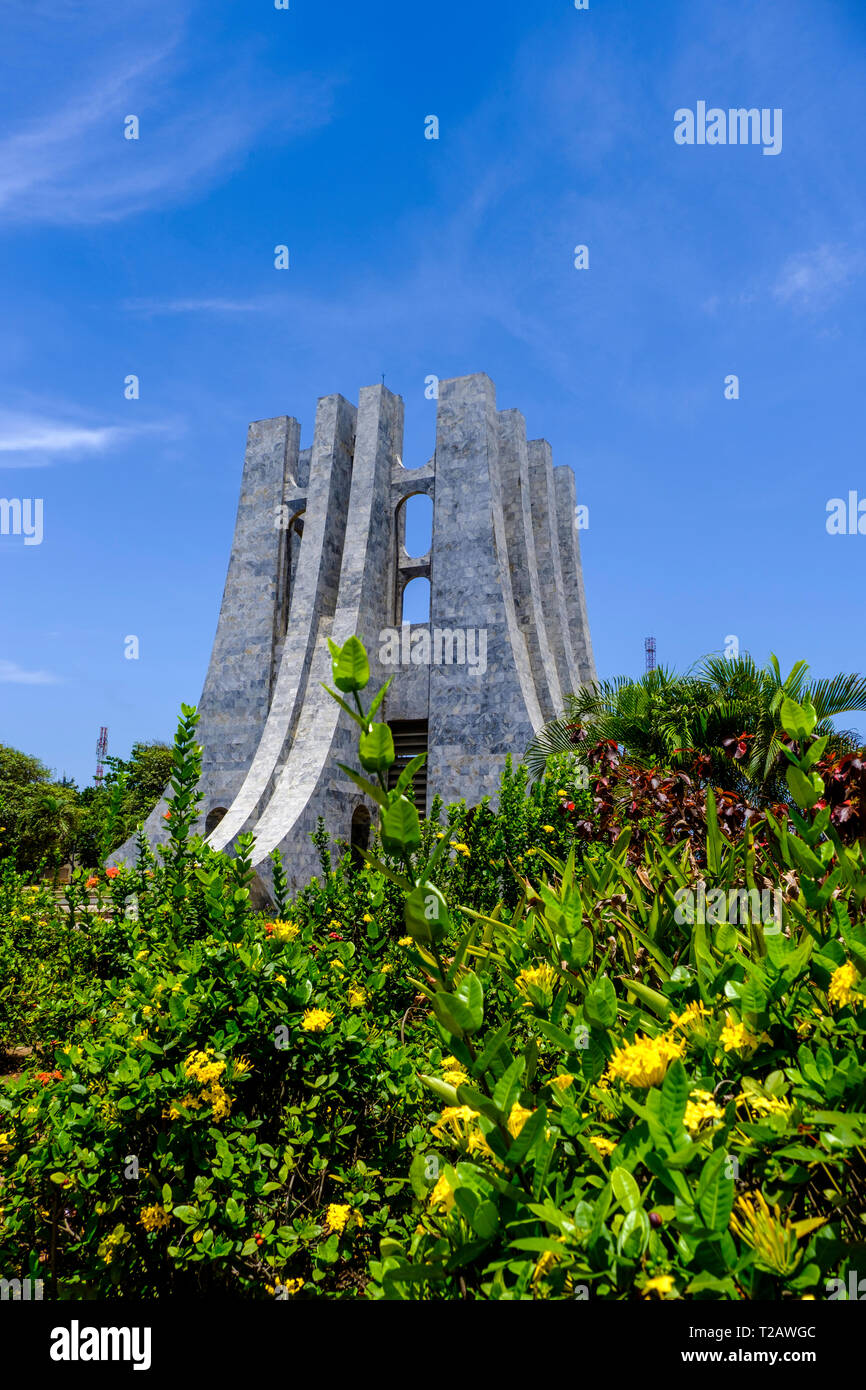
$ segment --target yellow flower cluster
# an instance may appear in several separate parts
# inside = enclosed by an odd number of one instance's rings
[[[139,1216],[139,1223],[149,1232],[158,1230],[169,1225],[172,1219],[170,1215],[161,1204],[153,1204],[142,1209]]]
[[[450,841],[450,846],[458,852],[462,854],[467,858],[471,857],[471,852],[469,848],[465,843],[456,841]]]
[[[858,979],[856,967],[850,960],[841,965],[832,973],[828,995],[831,1006],[837,1007],[843,1007],[859,999],[853,987]]]
[[[713,1125],[724,1118],[724,1110],[716,1103],[712,1093],[699,1089],[691,1092],[691,1096],[687,1103],[684,1118],[684,1123],[691,1136],[697,1135],[706,1124]]]
[[[111,1233],[103,1238],[98,1244],[97,1253],[106,1265],[110,1265],[118,1249],[123,1245],[129,1242],[130,1236],[122,1224],[118,1224]]]
[[[515,981],[516,989],[525,996],[524,1007],[531,1007],[533,1002],[532,991],[541,997],[541,1001],[547,1006],[552,1000],[554,990],[559,979],[557,972],[549,964],[543,963],[537,966],[523,969],[517,976]]]
[[[409,936],[405,936],[398,939],[398,945],[405,947],[410,947],[414,944],[413,939]]]
[[[699,1001],[690,1002],[681,1014],[671,1013],[668,1021],[670,1031],[681,1031],[685,1036],[702,1030],[704,1019],[711,1017],[711,1012]]]
[[[305,1031],[316,1032],[323,1032],[329,1027],[335,1017],[331,1011],[319,1008],[314,1008],[305,1011],[301,1026]]]
[[[635,1041],[616,1050],[608,1066],[608,1078],[621,1080],[636,1087],[647,1089],[661,1084],[671,1062],[682,1057],[685,1047],[684,1041],[663,1034],[655,1038],[638,1036]]]
[[[665,1297],[674,1291],[674,1280],[672,1275],[661,1275],[648,1279],[643,1286],[643,1296],[648,1298],[651,1293],[655,1292],[661,1297]]]
[[[296,938],[300,929],[297,924],[289,921],[281,920],[276,920],[271,924],[272,930],[271,934],[273,939],[281,944],[286,944]]]
[[[331,1232],[342,1233],[350,1222],[353,1226],[363,1227],[363,1218],[359,1212],[353,1212],[349,1205],[333,1203],[327,1208],[326,1220]]]
[[[721,1033],[719,1040],[726,1053],[732,1051],[744,1051],[755,1047],[758,1040],[750,1034],[743,1024],[730,1014]]]
[[[759,1114],[789,1114],[792,1108],[789,1102],[780,1097],[766,1097],[756,1093],[747,1093],[743,1091],[736,1099],[738,1106],[744,1104]]]
[[[458,1060],[452,1056],[447,1056],[442,1063],[442,1077],[445,1082],[455,1088],[469,1082],[469,1077]]]
[[[449,1140],[468,1145],[471,1133],[478,1121],[478,1114],[467,1105],[444,1107],[438,1121],[432,1126],[432,1133],[438,1138],[445,1141]]]
[[[356,986],[350,986],[347,997],[349,1005],[352,1009],[361,1008],[365,1006],[367,997],[364,989]]]
[[[552,1078],[549,1084],[561,1095],[570,1088],[575,1078],[571,1074],[563,1073]]]
[[[511,1110],[507,1124],[508,1130],[514,1138],[518,1137],[524,1125],[530,1116],[534,1112],[515,1102]]]
[[[454,1205],[454,1192],[444,1173],[439,1178],[429,1197],[429,1206],[443,1209],[447,1214]]]
[[[225,1071],[227,1062],[213,1057],[214,1049],[191,1053],[184,1066],[185,1074],[203,1086],[200,1099],[188,1095],[183,1098],[182,1104],[196,1110],[202,1103],[210,1105],[213,1119],[219,1120],[227,1117],[231,1110],[231,1099],[225,1090],[219,1079]],[[174,1103],[169,1110],[169,1118],[179,1118],[179,1112]],[[249,1064],[238,1062],[235,1067],[248,1068]]]
[[[755,1253],[758,1265],[784,1277],[795,1270],[800,1260],[797,1229],[788,1219],[782,1220],[779,1205],[770,1208],[762,1192],[758,1191],[753,1197],[741,1196],[730,1221],[730,1227]]]
[[[603,1136],[590,1136],[588,1141],[597,1151],[601,1156],[605,1158],[610,1156],[616,1147],[616,1143]]]
[[[0,1132],[0,1157],[11,1151],[11,1131]]]
[[[223,1074],[226,1068],[226,1061],[214,1058],[214,1048],[203,1051],[193,1052],[187,1059],[184,1066],[185,1075],[203,1084],[215,1081]]]

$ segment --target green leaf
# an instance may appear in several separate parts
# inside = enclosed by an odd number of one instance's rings
[[[638,1260],[645,1250],[649,1242],[651,1227],[647,1213],[641,1209],[632,1209],[627,1213],[620,1229],[617,1241],[617,1251],[619,1255],[628,1260]]]
[[[404,904],[404,921],[409,935],[421,944],[430,944],[441,939],[450,926],[450,919],[446,902],[440,890],[434,885],[428,882],[417,886],[406,898]]]
[[[805,774],[797,767],[789,764],[786,771],[786,780],[797,805],[807,809],[812,807],[820,798],[824,791],[824,782],[817,773],[809,775]]]
[[[702,1218],[707,1228],[717,1234],[721,1234],[728,1229],[735,1194],[735,1186],[733,1176],[725,1176],[724,1170],[729,1155],[722,1149],[716,1149],[708,1158],[703,1167],[697,1190],[697,1203]]]
[[[677,1059],[669,1066],[661,1088],[661,1120],[666,1130],[672,1137],[677,1138],[682,1134],[683,1123],[689,1096],[689,1080],[685,1069],[681,1060]]]
[[[817,723],[817,712],[808,698],[801,704],[785,696],[782,702],[781,713],[781,721],[784,731],[791,737],[799,741],[803,740],[809,736]]]
[[[611,1174],[611,1185],[615,1196],[625,1212],[632,1212],[641,1207],[641,1196],[639,1187],[631,1172],[622,1166],[617,1166]]]
[[[601,976],[585,997],[584,1006],[585,1013],[589,1020],[606,1028],[613,1026],[617,1017],[617,1003],[615,991],[612,983],[607,976]]]
[[[476,1032],[482,1026],[484,1013],[484,998],[482,986],[474,972],[467,972],[462,976],[456,989],[451,997],[456,1002],[452,1007],[465,1032]],[[454,1007],[459,1004],[459,1008]]]
[[[337,689],[345,693],[357,692],[365,688],[370,678],[370,670],[364,646],[356,636],[352,636],[335,655],[333,643],[331,649],[333,658],[333,678]]]
[[[191,1205],[183,1204],[173,1208],[173,1215],[186,1224],[192,1225],[199,1220],[199,1211],[197,1207]]]
[[[359,760],[366,771],[385,773],[395,760],[395,752],[392,734],[388,725],[384,723],[374,723],[369,730],[361,735],[359,743]]]
[[[382,814],[382,844],[389,853],[411,853],[419,848],[421,841],[420,823],[417,810],[412,802],[402,796],[385,808]]]

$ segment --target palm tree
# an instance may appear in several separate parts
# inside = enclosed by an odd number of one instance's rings
[[[568,696],[564,715],[548,722],[531,743],[525,758],[533,781],[542,776],[550,757],[575,752],[578,742],[613,740],[637,763],[670,767],[689,760],[694,753],[704,753],[712,759],[708,776],[717,784],[725,786],[762,805],[785,798],[780,710],[785,695],[799,702],[811,700],[819,719],[814,735],[828,734],[830,751],[851,751],[859,745],[855,733],[834,728],[833,719],[846,712],[866,710],[866,677],[839,674],[831,680],[809,681],[807,664],[799,661],[785,680],[775,655],[763,669],[747,655],[732,659],[711,655],[683,676],[661,667],[636,680],[625,677],[593,683]],[[737,747],[738,757],[731,758],[730,748]]]

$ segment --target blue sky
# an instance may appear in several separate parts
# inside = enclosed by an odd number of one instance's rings
[[[817,675],[865,667],[860,628],[866,537],[827,535],[826,501],[865,488],[864,441],[866,9],[860,0],[591,0],[588,12],[565,0],[444,0],[432,7],[391,0],[295,0],[282,12],[269,0],[157,0],[138,8],[84,0],[0,0],[4,113],[0,137],[0,496],[44,499],[43,544],[0,535],[0,739],[87,783],[99,725],[108,725],[111,751],[124,756],[135,739],[171,738],[180,701],[197,701],[209,658],[232,536],[247,422],[284,413],[298,415],[310,443],[316,397],[385,380],[407,402],[406,466],[423,463],[433,451],[435,405],[424,397],[424,378],[485,371],[497,382],[499,405],[523,410],[531,435],[550,439],[556,462],[571,464],[591,521],[581,540],[592,636],[601,675],[642,670],[644,636],[656,635],[660,660],[684,668],[734,635],[756,658],[808,659]],[[673,112],[697,104],[783,108],[783,150],[676,145]],[[291,270],[274,270],[274,245],[290,246]],[[590,246],[590,270],[573,268],[574,245]],[[140,117],[140,140],[123,140],[126,115]],[[140,376],[140,400],[124,400],[126,375]],[[124,659],[126,635],[140,637],[140,660]],[[424,140],[427,115],[440,117],[440,140]],[[740,400],[725,400],[724,381],[739,375]]]

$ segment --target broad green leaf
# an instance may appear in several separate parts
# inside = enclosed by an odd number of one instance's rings
[[[369,664],[363,644],[356,636],[351,636],[335,656],[334,645],[330,643],[333,660],[333,679],[337,689],[345,693],[357,692],[365,688],[370,678]]]
[[[359,760],[366,771],[385,773],[395,760],[395,752],[392,734],[388,725],[384,723],[374,723],[369,731],[362,733],[359,742]]]

